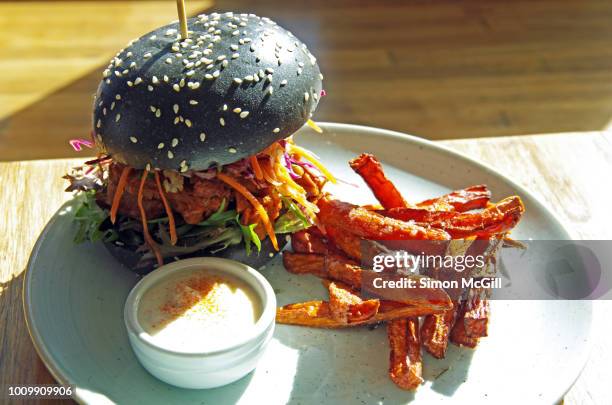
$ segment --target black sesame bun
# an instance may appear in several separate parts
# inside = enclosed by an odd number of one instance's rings
[[[105,71],[95,98],[93,120],[97,145],[116,161],[140,169],[203,170],[215,165],[225,165],[255,154],[276,141],[290,136],[310,118],[318,103],[323,79],[315,58],[301,41],[269,19],[249,14],[217,13],[188,19],[189,39],[181,41],[178,23],[169,24],[144,35],[119,52]]]

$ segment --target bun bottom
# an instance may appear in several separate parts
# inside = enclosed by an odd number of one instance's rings
[[[242,243],[232,245],[220,251],[214,252],[215,249],[203,249],[194,253],[180,256],[180,260],[193,257],[205,257],[209,256],[226,258],[238,261],[256,269],[258,269],[274,258],[279,252],[275,251],[269,238],[266,238],[261,244],[261,250],[259,253],[252,251],[250,255],[247,255],[245,247]],[[128,248],[119,246],[111,242],[105,242],[104,244],[113,257],[132,271],[138,274],[145,275],[157,268],[156,264],[153,260],[141,263],[142,254]],[[285,246],[287,242],[284,235],[278,235],[278,242],[280,251]],[[174,260],[173,258],[166,258],[164,262],[168,263]]]

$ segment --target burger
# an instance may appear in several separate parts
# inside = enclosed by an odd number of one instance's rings
[[[145,273],[168,261],[188,256],[212,254],[236,259],[259,267],[283,247],[287,234],[309,227],[314,223],[317,211],[316,202],[325,183],[335,179],[313,153],[295,144],[291,136],[306,123],[318,130],[311,118],[322,94],[322,77],[316,59],[298,38],[269,19],[250,14],[229,13],[202,15],[188,19],[188,36],[182,36],[178,22],[158,28],[131,42],[115,56],[105,70],[94,98],[92,136],[98,155],[66,176],[70,183],[67,191],[75,192],[78,205],[75,210],[76,242],[102,240],[114,256],[136,272]]]

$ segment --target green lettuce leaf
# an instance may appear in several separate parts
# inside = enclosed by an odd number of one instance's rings
[[[100,208],[95,201],[95,190],[88,191],[82,191],[76,194],[77,203],[73,218],[77,224],[77,231],[74,237],[74,242],[78,244],[88,241],[94,242],[101,240],[108,242],[117,241],[118,235],[114,229],[100,230],[100,225],[105,221],[108,216],[108,212]]]

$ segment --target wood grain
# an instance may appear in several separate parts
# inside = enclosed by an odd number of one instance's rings
[[[491,165],[526,187],[537,195],[583,238],[612,239],[612,216],[609,206],[612,196],[606,177],[612,173],[612,137],[611,133],[595,132],[556,135],[490,138],[475,140],[449,141],[444,144]],[[60,177],[72,166],[78,164],[82,160],[45,160],[41,161],[0,163],[0,310],[0,391],[10,384],[50,383],[52,379],[36,355],[24,322],[21,300],[21,289],[24,269],[31,249],[43,226],[70,194],[61,192],[66,185]],[[612,333],[612,328],[607,319],[612,308],[611,303],[601,302],[596,306],[593,354],[583,373],[564,400],[566,404],[604,404],[609,399],[607,389],[612,352],[609,347],[609,337]]]
[[[612,115],[612,28],[610,21],[612,3],[604,0],[524,0],[496,2],[482,0],[466,1],[446,0],[434,1],[312,0],[307,2],[226,0],[204,1],[189,0],[187,6],[192,13],[208,9],[252,12],[272,17],[307,43],[318,59],[326,78],[324,84],[328,94],[322,101],[315,115],[316,120],[363,124],[411,133],[431,139],[449,139],[575,131],[599,131],[609,126]],[[23,2],[0,1],[0,161],[74,156],[66,143],[69,138],[87,136],[91,126],[91,97],[97,86],[104,63],[132,38],[176,17],[173,1],[106,1]]]

